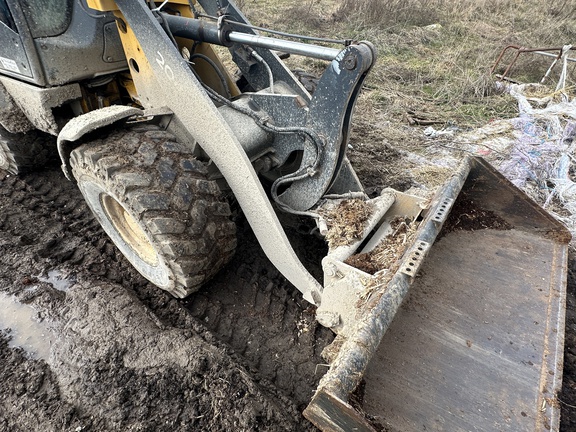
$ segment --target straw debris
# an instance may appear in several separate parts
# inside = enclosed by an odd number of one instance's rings
[[[384,269],[389,269],[397,264],[410,244],[412,244],[416,231],[416,225],[411,223],[410,218],[397,217],[391,221],[392,232],[375,248],[370,252],[353,255],[344,262],[367,273],[372,274]]]
[[[424,166],[418,167],[412,170],[412,173],[415,179],[422,184],[426,185],[429,187],[437,187],[443,185],[450,177],[454,171],[452,168],[437,166],[430,165],[428,166]]]
[[[326,235],[326,239],[330,249],[340,246],[346,246],[362,238],[364,232],[364,228],[367,221],[373,213],[373,205],[367,202],[359,199],[350,199],[341,201],[334,209],[322,212],[322,216],[325,220],[328,227],[328,231]]]

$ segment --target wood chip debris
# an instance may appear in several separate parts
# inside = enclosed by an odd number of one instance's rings
[[[367,273],[372,274],[384,269],[389,269],[398,264],[405,251],[413,242],[416,231],[416,224],[411,223],[411,219],[398,216],[391,221],[392,233],[386,236],[379,245],[370,252],[353,255],[344,262]]]
[[[334,209],[321,212],[321,216],[325,219],[328,229],[326,237],[330,249],[340,246],[346,246],[362,238],[367,221],[373,213],[373,205],[360,199],[349,199],[341,201]]]

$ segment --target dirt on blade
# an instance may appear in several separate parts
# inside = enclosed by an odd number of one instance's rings
[[[393,266],[398,264],[406,250],[413,242],[414,236],[416,232],[416,226],[408,219],[397,217],[391,221],[391,233],[384,238],[372,251],[351,256],[345,262],[350,265],[370,274],[374,274],[379,271],[389,269]]]

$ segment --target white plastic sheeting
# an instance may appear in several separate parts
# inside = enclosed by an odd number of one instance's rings
[[[549,90],[547,95],[544,86],[537,84],[508,84],[506,89],[518,102],[519,115],[511,119],[496,120],[474,131],[450,135],[445,134],[441,131],[425,130],[425,137],[433,142],[427,147],[427,156],[434,160],[433,164],[439,166],[454,165],[460,158],[455,156],[461,152],[481,156],[491,163],[514,184],[525,192],[556,217],[565,223],[576,238],[576,134],[576,98],[570,100],[563,88],[559,90]]]

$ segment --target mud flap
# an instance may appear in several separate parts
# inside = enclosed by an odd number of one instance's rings
[[[393,276],[373,292],[356,315],[357,319],[341,339],[341,344],[304,415],[322,431],[429,430],[557,430],[559,425],[559,407],[555,397],[561,386],[563,354],[565,298],[568,243],[571,237],[567,229],[480,158],[470,158],[437,194],[419,226],[411,248],[404,254]],[[417,255],[417,265],[412,267],[419,245],[433,245]]]

